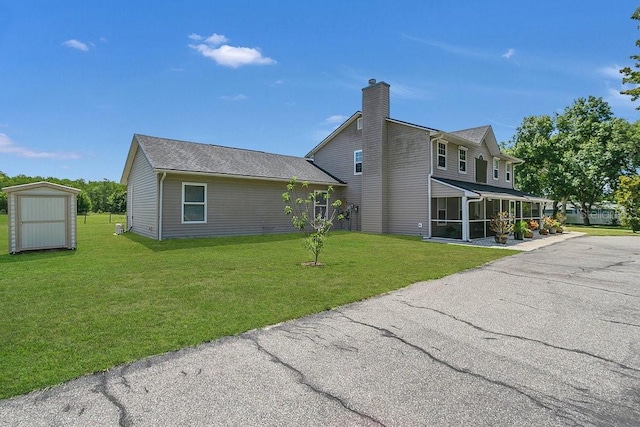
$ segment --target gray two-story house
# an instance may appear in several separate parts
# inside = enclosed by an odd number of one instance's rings
[[[353,221],[355,229],[371,233],[420,234],[426,237],[446,237],[467,240],[491,235],[489,228],[490,218],[499,211],[508,211],[515,219],[540,219],[542,212],[541,205],[549,200],[514,190],[514,167],[523,161],[501,152],[491,127],[486,126],[452,132],[445,132],[391,118],[388,83],[370,80],[369,85],[362,90],[362,111],[354,114],[306,155],[317,165],[345,183],[342,195],[348,203],[360,206]]]
[[[356,112],[303,158],[138,135],[134,135],[121,181],[128,189],[127,220],[129,229],[152,238],[187,237],[252,234],[292,231],[289,218],[284,215],[280,196],[291,176],[311,183],[310,191],[320,191],[330,185],[334,187],[333,197],[342,198],[344,211],[348,213],[348,229],[355,231],[440,237],[467,240],[491,235],[489,220],[498,211],[508,211],[515,219],[540,219],[546,199],[514,190],[514,168],[522,161],[501,152],[490,126],[447,132],[390,118],[390,88],[388,83],[371,80],[362,91],[362,110]],[[316,206],[314,210],[324,212],[328,206]],[[328,203],[318,196],[317,203]]]

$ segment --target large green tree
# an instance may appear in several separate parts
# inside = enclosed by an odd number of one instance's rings
[[[610,106],[602,98],[591,97],[578,99],[561,113],[550,116],[526,117],[514,136],[507,150],[511,154],[524,160],[525,164],[516,168],[516,182],[521,190],[543,195],[556,201],[570,201],[583,212],[584,224],[589,225],[588,213],[593,204],[611,196],[618,183],[618,175],[631,173],[635,168],[631,151],[634,146],[633,127],[624,120],[613,117]]]
[[[624,77],[621,81],[625,84],[629,83],[637,85],[633,88],[621,91],[621,94],[630,95],[632,101],[636,101],[640,96],[640,55],[631,55],[630,57],[635,63],[633,67],[627,66],[620,70]],[[635,20],[640,21],[640,7],[638,7],[630,18]],[[635,41],[636,47],[640,47],[640,39]],[[640,110],[640,104],[636,109]],[[640,30],[640,25],[637,26]]]

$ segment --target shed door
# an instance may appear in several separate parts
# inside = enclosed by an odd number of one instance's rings
[[[23,250],[56,247],[67,247],[66,218],[66,197],[45,197],[21,196],[19,201],[20,223],[20,248]]]

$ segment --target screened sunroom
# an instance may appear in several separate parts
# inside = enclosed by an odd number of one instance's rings
[[[513,221],[526,220],[537,220],[540,224],[543,214],[544,206],[549,200],[512,189],[458,181],[441,178],[433,178],[430,203],[431,207],[430,236],[435,237],[469,240],[492,236],[496,234],[490,230],[490,220],[499,212],[508,212]]]

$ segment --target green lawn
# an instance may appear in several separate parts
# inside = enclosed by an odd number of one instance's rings
[[[592,236],[640,236],[640,233],[633,233],[630,228],[625,228],[618,226],[596,225],[589,226],[577,225],[568,225],[564,227],[570,231],[582,232]]]
[[[301,263],[310,259],[298,234],[226,238],[186,239],[157,242],[129,233],[118,236],[113,234],[115,222],[123,222],[122,217],[91,216],[78,219],[78,249],[74,251],[52,251],[9,255],[7,249],[7,216],[0,214],[0,399],[61,382],[122,363],[204,342],[328,309],[403,287],[418,281],[440,277],[509,255],[512,251],[421,242],[419,238],[336,232],[331,235],[320,258],[325,267],[302,267]]]

